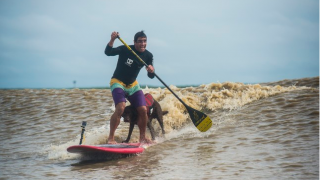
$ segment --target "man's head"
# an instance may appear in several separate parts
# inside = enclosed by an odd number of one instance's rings
[[[134,43],[135,49],[139,52],[144,52],[146,49],[147,42],[147,38],[146,34],[142,31],[138,32],[137,32],[134,37]]]

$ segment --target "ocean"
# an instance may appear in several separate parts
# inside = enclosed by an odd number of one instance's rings
[[[114,110],[113,100],[109,89],[6,89],[0,90],[0,136],[1,140],[0,153],[0,179],[154,179],[229,179],[300,179],[319,179],[319,77],[313,77],[255,84],[250,84],[231,82],[205,84],[200,86],[179,88],[171,85],[170,87],[188,105],[207,114],[213,122],[213,126],[206,132],[200,132],[193,124],[183,106],[166,88],[144,88],[143,91],[152,95],[168,113],[164,118],[166,133],[164,137],[160,132],[156,139],[157,144],[146,149],[144,153],[137,155],[119,159],[107,160],[88,160],[76,154],[66,152],[67,147],[79,144],[82,121],[87,121],[85,145],[105,144],[108,136],[110,117]],[[126,138],[130,124],[121,121],[116,133],[116,139],[119,143]],[[138,127],[135,128],[130,142],[137,142],[139,137]],[[157,133],[161,131],[157,121],[153,119],[153,125]]]

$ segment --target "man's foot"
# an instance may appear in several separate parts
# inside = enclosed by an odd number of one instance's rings
[[[108,139],[107,144],[116,144],[118,143],[114,140],[109,140]]]
[[[140,139],[140,143],[145,144],[151,144],[154,142],[152,140],[145,138],[144,139]]]

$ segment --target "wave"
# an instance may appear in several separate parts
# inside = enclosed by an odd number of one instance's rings
[[[315,86],[319,80],[319,76],[315,78],[309,78],[298,80],[290,80],[292,81],[287,80],[283,81],[266,84],[249,84],[229,82],[219,83],[213,83],[197,86],[199,87],[189,87],[181,88],[171,85],[170,88],[189,106],[195,109],[208,113],[224,110],[230,111],[238,109],[248,104],[258,100],[279,94],[292,91],[310,89],[313,87],[301,86],[297,86],[297,84],[308,85]],[[164,111],[170,111],[164,118],[165,129],[168,133],[174,129],[178,129],[184,126],[188,122],[190,122],[188,113],[185,108],[172,94],[168,89],[164,88],[165,89],[157,88],[156,89],[145,87],[147,88],[143,89],[144,93],[150,93],[159,103]],[[156,122],[153,122],[156,127]],[[292,84],[289,87],[288,84]]]
[[[157,143],[180,137],[207,137],[213,134],[219,128],[218,123],[229,123],[227,115],[251,103],[273,96],[283,93],[312,89],[318,91],[319,83],[319,77],[292,80],[286,80],[275,82],[255,84],[248,84],[232,82],[216,83],[205,84],[195,87],[187,87],[181,88],[171,85],[170,88],[189,106],[206,113],[209,117],[215,115],[214,124],[210,130],[205,133],[199,133],[189,119],[189,115],[185,108],[167,88],[151,88],[145,87],[143,90],[144,93],[150,93],[154,99],[158,101],[164,111],[170,111],[164,118],[164,126],[166,133],[165,137],[160,136],[156,140]],[[99,127],[93,127],[86,131],[86,139],[84,144],[105,144],[109,131],[109,121],[111,114],[115,111],[113,104],[106,113],[100,115],[107,119],[107,124]],[[74,159],[79,157],[66,152],[66,148],[79,143],[80,135],[79,129],[79,135],[70,141],[59,145],[50,145],[46,150],[49,154],[49,159]],[[119,143],[126,138],[130,124],[122,121],[117,129],[115,138]],[[88,90],[82,93],[86,96],[89,94],[94,99],[96,95],[102,97],[100,90]],[[139,129],[135,127],[131,137],[131,142],[138,142],[139,138]],[[160,127],[157,121],[152,121],[155,132],[160,132]],[[234,120],[230,120],[230,123],[234,123]],[[105,99],[110,99],[112,94],[109,94],[110,97]],[[218,119],[216,114],[219,114]]]

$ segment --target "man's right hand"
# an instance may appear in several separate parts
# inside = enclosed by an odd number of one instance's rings
[[[110,47],[113,47],[113,44],[115,40],[119,35],[119,33],[115,31],[113,33],[112,31],[111,38],[108,44],[109,44]]]
[[[114,40],[119,36],[119,33],[114,31],[115,32],[112,32],[111,36],[111,40],[115,41]]]

